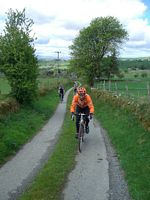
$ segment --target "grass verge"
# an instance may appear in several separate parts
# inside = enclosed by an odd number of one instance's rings
[[[128,112],[124,112],[124,111],[118,108],[114,107],[103,101],[102,103],[99,99],[94,99],[95,108],[95,112],[97,119],[101,122],[102,126],[106,129],[117,152],[120,162],[125,174],[125,178],[128,184],[130,194],[133,200],[149,200],[150,198],[150,155],[150,133],[147,131],[145,131],[141,124],[132,114]]]
[[[71,96],[70,96],[66,115],[62,129],[58,142],[52,155],[44,167],[37,176],[29,190],[25,192],[23,196],[19,199],[22,200],[55,200],[60,199],[60,193],[65,182],[67,175],[73,167],[75,163],[76,146],[76,142],[74,136],[75,128],[75,124],[71,122],[69,109],[70,101]]]
[[[0,164],[4,164],[7,161],[8,157],[16,153],[16,152],[19,148],[36,134],[39,129],[43,126],[48,119],[50,117],[51,117],[54,112],[59,101],[59,98],[56,90],[51,90],[46,96],[40,97],[38,101],[37,101],[31,106],[22,107],[20,110],[15,113],[10,113],[1,119],[0,120]]]

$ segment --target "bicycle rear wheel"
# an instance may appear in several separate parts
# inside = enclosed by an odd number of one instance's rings
[[[78,147],[80,154],[82,151],[82,147],[84,140],[84,129],[83,125],[80,125],[79,130],[78,143]]]
[[[60,97],[60,101],[62,104],[63,100],[63,94],[61,92]]]

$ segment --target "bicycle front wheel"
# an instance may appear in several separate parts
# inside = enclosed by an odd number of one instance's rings
[[[78,144],[78,148],[80,153],[82,152],[82,147],[84,140],[84,129],[83,125],[80,125],[79,130]]]

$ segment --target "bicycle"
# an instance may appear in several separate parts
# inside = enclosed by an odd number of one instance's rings
[[[77,94],[77,88],[74,88],[73,91],[73,96]]]
[[[63,97],[64,97],[63,93],[59,93],[60,99],[61,104],[63,101]]]
[[[79,127],[78,142],[78,147],[80,154],[82,151],[82,145],[84,141],[85,126],[86,125],[85,116],[87,116],[87,114],[81,113],[77,114],[74,115],[79,115],[80,116]]]

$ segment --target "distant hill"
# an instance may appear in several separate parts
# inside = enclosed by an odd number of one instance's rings
[[[38,60],[46,60],[44,61],[56,60],[58,58],[55,56],[45,56],[37,55]],[[60,56],[60,60],[69,60],[69,56],[68,58],[67,56],[62,58]]]
[[[119,58],[119,64],[118,62],[119,66],[117,66],[121,69],[128,69],[128,68],[132,69],[136,70],[134,69],[139,69],[143,70],[146,69],[150,69],[150,57],[140,57],[138,58]]]
[[[129,57],[123,58],[124,57],[118,59],[122,61],[127,61],[128,60],[132,61],[137,60],[135,61],[139,60],[143,60],[142,61],[146,60],[150,61],[150,57],[141,57],[133,58]]]

